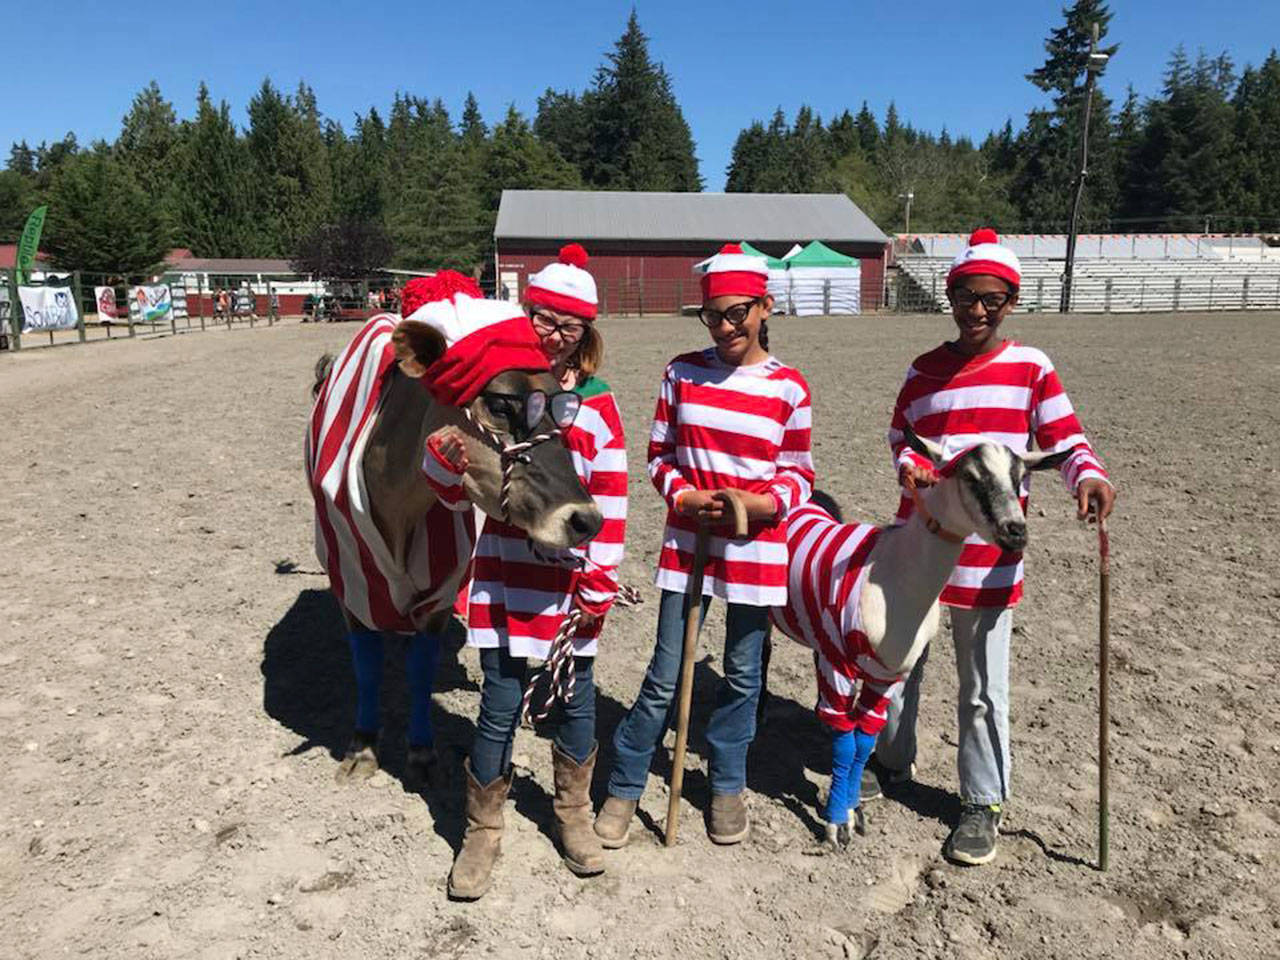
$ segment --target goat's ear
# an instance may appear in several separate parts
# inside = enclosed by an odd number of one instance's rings
[[[418,378],[423,376],[427,368],[443,354],[446,345],[442,334],[436,329],[428,324],[413,320],[402,320],[395,329],[392,339],[399,368],[408,376]]]
[[[1026,468],[1031,471],[1045,470],[1057,467],[1067,459],[1073,451],[1071,447],[1054,453],[1045,453],[1041,452],[1022,454],[1021,458]]]
[[[910,448],[917,453],[929,459],[936,466],[941,466],[944,461],[944,452],[941,446],[917,435],[910,425],[906,424],[903,428],[905,441]]]

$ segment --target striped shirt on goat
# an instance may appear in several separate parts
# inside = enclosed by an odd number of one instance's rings
[[[808,503],[794,510],[788,518],[787,542],[790,556],[787,602],[770,610],[773,622],[783,633],[814,650],[818,693],[816,713],[825,724],[839,732],[857,728],[874,735],[886,724],[889,694],[903,678],[884,667],[871,649],[861,619],[859,598],[868,576],[867,561],[882,531],[873,525],[839,523],[817,504]]]
[[[1067,449],[1074,451],[1059,467],[1066,486],[1073,495],[1079,483],[1090,476],[1107,480],[1106,470],[1091,447],[1051,361],[1043,351],[1008,340],[994,352],[971,357],[960,354],[943,345],[913,360],[894,407],[888,438],[897,469],[909,461],[928,468],[931,463],[906,445],[903,428],[908,423],[918,435],[941,444],[950,456],[972,444],[977,437],[1005,444],[1017,453],[1030,452],[1032,439],[1040,450],[1051,453]],[[967,538],[958,563],[941,596],[941,603],[964,608],[1014,606],[1021,600],[1023,589],[1023,563],[1021,551],[1005,551],[974,536]],[[904,490],[898,507],[897,522],[904,522],[912,511],[912,501]],[[1030,473],[1024,476],[1021,497],[1024,512],[1030,488]]]
[[[474,529],[471,515],[454,512],[437,502],[414,528],[404,566],[397,563],[374,521],[363,470],[363,451],[375,424],[381,392],[394,371],[395,357],[392,336],[399,318],[382,313],[370,319],[335,360],[315,400],[305,444],[305,467],[314,501],[317,557],[329,576],[334,595],[348,611],[368,628],[405,633],[421,629],[431,614],[451,608],[473,547]]]
[[[562,435],[582,484],[595,501],[605,519],[601,530],[585,545],[567,550],[534,549],[524,530],[487,516],[476,549],[470,581],[458,603],[468,623],[468,645],[483,648],[506,646],[513,657],[545,659],[573,601],[598,618],[575,633],[575,654],[594,657],[603,619],[618,593],[618,569],[623,557],[627,509],[627,472],[624,430],[614,396],[605,382],[593,376],[577,389],[583,399],[574,422]],[[428,482],[453,509],[471,510],[460,485],[460,476],[429,455],[424,462]]]
[[[785,603],[787,570],[786,519],[788,511],[809,499],[814,476],[810,445],[811,417],[810,391],[802,374],[771,356],[761,363],[735,367],[721,362],[712,348],[675,357],[665,371],[652,427],[648,454],[650,478],[669,506],[655,583],[664,590],[684,592],[692,565],[698,522],[675,512],[676,499],[683,490],[734,489],[777,497],[779,514],[773,521],[751,521],[747,539],[737,540],[711,533],[703,593],[734,603],[765,607]]]

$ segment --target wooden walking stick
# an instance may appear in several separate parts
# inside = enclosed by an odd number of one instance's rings
[[[670,847],[676,844],[693,685],[694,662],[701,621],[703,582],[711,529],[704,523],[699,525],[692,568],[686,591],[686,616],[678,696],[676,735],[669,792],[669,801],[664,840],[665,846]],[[734,491],[725,491],[727,501],[733,513],[734,536],[741,538],[747,536],[747,518],[745,508]]]
[[[1105,520],[1098,516],[1098,531],[1100,571],[1099,578],[1100,593],[1099,602],[1099,720],[1098,743],[1099,782],[1098,864],[1101,871],[1108,870],[1109,854],[1109,630],[1109,539]]]

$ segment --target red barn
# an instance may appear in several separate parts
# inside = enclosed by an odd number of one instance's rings
[[[590,270],[597,280],[602,314],[674,313],[699,301],[698,283],[692,266],[716,251],[723,242],[746,241],[768,255],[781,257],[795,245],[818,240],[839,252],[860,259],[862,310],[883,306],[885,266],[890,239],[844,194],[683,193],[537,190],[503,190],[495,231],[498,292],[516,299],[525,288],[529,276],[556,258],[559,247],[569,241],[583,242],[591,256]]]

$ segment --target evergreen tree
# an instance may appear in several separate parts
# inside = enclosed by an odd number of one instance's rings
[[[488,137],[488,131],[481,114],[477,100],[472,92],[468,92],[461,117],[460,130],[460,135],[463,140],[471,144],[481,143]]]
[[[208,257],[237,257],[263,255],[272,251],[263,242],[258,228],[259,214],[255,207],[250,158],[230,118],[230,110],[225,101],[215,106],[205,85],[201,84],[198,92],[196,118],[183,128],[175,164],[180,187],[175,193],[175,242]]]
[[[37,165],[35,152],[24,139],[20,142],[16,142],[11,145],[10,155],[7,165],[7,169],[27,177],[34,177]]]
[[[864,100],[855,120],[859,146],[866,155],[870,156],[876,149],[880,141],[880,130],[874,115]]]
[[[69,269],[77,269],[92,274],[126,276],[150,273],[162,260],[168,249],[168,237],[156,210],[157,200],[140,185],[130,169],[103,143],[91,150],[66,160],[60,166],[51,191],[45,231],[46,243],[56,265]]]
[[[527,120],[511,105],[503,122],[495,127],[485,159],[484,191],[480,199],[487,215],[495,217],[503,189],[573,189],[582,187],[575,169],[553,148],[535,137]]]
[[[593,186],[624,190],[700,191],[702,186],[691,132],[675,99],[667,72],[649,58],[647,37],[641,31],[633,9],[626,30],[595,75],[593,94],[588,100],[590,154],[580,169],[584,179]]]
[[[176,114],[171,103],[164,98],[157,83],[153,80],[135,96],[130,110],[123,119],[121,132],[115,146],[120,158],[131,171],[136,182],[150,195],[160,201],[167,222],[171,198],[174,188],[174,165],[178,140],[178,127]]]
[[[20,236],[27,218],[38,204],[31,180],[13,168],[0,171],[0,242],[15,242]]]

